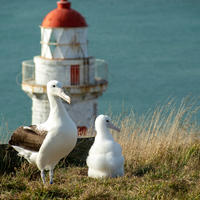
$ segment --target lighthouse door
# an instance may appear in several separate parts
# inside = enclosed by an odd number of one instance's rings
[[[70,72],[71,76],[70,74],[71,79],[71,85],[79,85],[80,83],[80,66],[78,65],[71,65],[71,71],[70,69],[71,73]]]

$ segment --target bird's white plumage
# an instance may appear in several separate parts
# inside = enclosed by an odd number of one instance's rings
[[[31,163],[35,163],[42,173],[41,175],[44,183],[44,177],[43,170],[50,170],[52,177],[53,170],[55,166],[59,161],[62,158],[68,155],[72,151],[75,146],[77,139],[77,127],[68,114],[64,106],[60,97],[67,101],[70,101],[69,97],[63,92],[62,85],[59,81],[54,80],[47,83],[47,92],[49,100],[50,106],[50,113],[48,118],[46,122],[37,126],[39,130],[44,130],[48,131],[48,132],[38,152],[34,152],[17,146],[13,146],[19,153],[19,155],[24,157]]]
[[[87,162],[88,170],[88,176],[93,178],[114,177],[120,176],[124,175],[124,158],[122,155],[122,150],[120,145],[116,142],[114,140],[110,132],[109,133],[109,128],[114,128],[112,129],[118,130],[111,122],[109,117],[104,115],[99,115],[96,120],[95,122],[95,126],[97,133],[94,143],[90,149],[89,154],[86,161]]]

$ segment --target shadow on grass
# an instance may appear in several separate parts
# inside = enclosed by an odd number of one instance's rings
[[[98,193],[100,194],[96,194],[92,195],[93,194],[87,195],[89,196],[84,199],[87,200],[95,200],[93,199],[98,200],[108,200],[112,199],[112,196],[111,195],[107,193],[108,194],[102,193]]]
[[[147,166],[137,167],[132,173],[132,175],[139,177],[141,177],[150,172],[154,172],[156,170],[150,165],[145,165]]]

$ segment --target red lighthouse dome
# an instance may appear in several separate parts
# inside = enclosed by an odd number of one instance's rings
[[[72,9],[71,8],[71,3],[66,0],[60,0],[57,4],[58,7],[47,14],[44,19],[42,23],[42,27],[47,28],[65,28],[82,27],[87,27],[87,24],[83,16],[78,12]]]

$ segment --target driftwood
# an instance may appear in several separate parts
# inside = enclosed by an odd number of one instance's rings
[[[94,141],[94,137],[90,137],[92,138],[79,138],[77,142],[76,146],[72,152],[65,158],[64,158],[59,162],[58,166],[61,167],[65,167],[69,165],[83,166],[86,164],[86,160],[88,153],[88,152]],[[23,162],[27,162],[22,158],[18,156],[17,157],[17,153],[10,145],[6,144],[1,144],[0,147],[0,174],[13,172],[16,170],[14,169],[20,168],[20,167]]]

